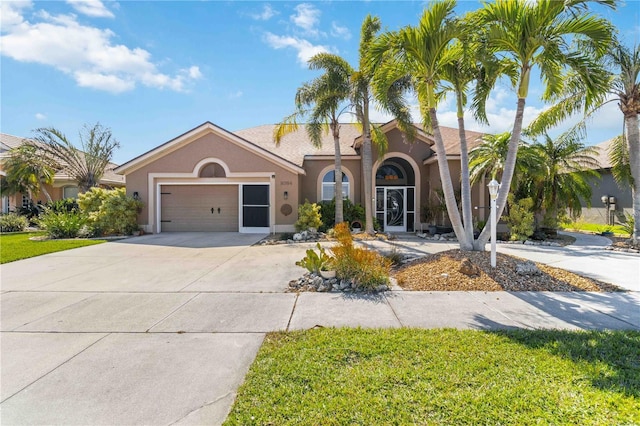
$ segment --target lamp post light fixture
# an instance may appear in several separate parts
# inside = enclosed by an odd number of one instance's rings
[[[497,222],[496,201],[500,185],[495,179],[492,179],[488,185],[491,201],[491,256],[490,261],[492,269],[496,267],[496,248]]]

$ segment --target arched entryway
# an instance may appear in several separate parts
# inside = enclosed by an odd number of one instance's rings
[[[394,156],[385,159],[376,169],[375,178],[375,184],[376,190],[375,195],[376,219],[385,232],[413,232],[415,227],[416,209],[416,173],[413,166],[406,159]]]

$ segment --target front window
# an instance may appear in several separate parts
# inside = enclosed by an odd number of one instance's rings
[[[324,175],[322,182],[322,201],[331,201],[335,196],[335,170],[331,170]],[[342,178],[342,188],[343,198],[348,198],[349,194],[349,180],[347,175],[343,171]]]
[[[63,198],[65,199],[70,198],[77,199],[79,190],[80,189],[76,186],[67,186],[63,188]]]
[[[21,203],[23,208],[29,208],[31,203],[31,202],[30,198],[26,195],[23,194],[22,197],[22,201]]]

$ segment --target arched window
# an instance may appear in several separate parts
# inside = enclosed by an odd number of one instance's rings
[[[335,170],[329,170],[324,176],[322,180],[322,201],[330,201],[334,198],[335,194]],[[349,197],[349,186],[350,184],[348,176],[343,171],[342,178],[342,190],[344,199]]]

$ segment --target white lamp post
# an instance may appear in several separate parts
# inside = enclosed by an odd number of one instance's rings
[[[490,260],[492,269],[496,267],[496,234],[497,222],[496,201],[500,185],[494,178],[488,185],[491,201],[491,256]]]

